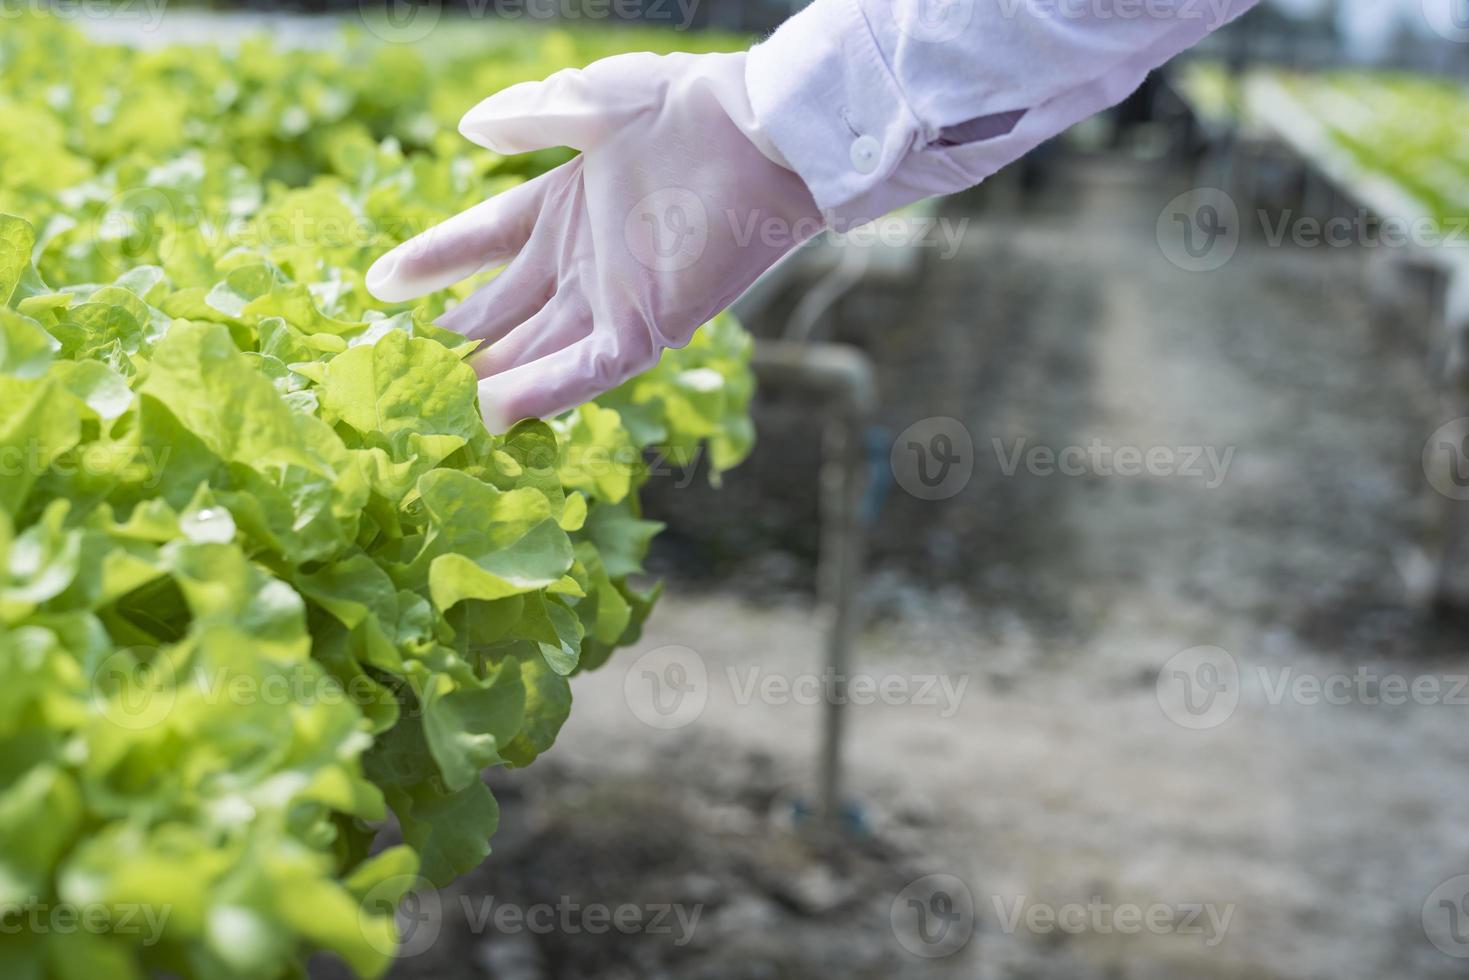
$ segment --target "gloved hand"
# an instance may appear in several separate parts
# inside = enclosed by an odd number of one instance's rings
[[[458,215],[381,256],[367,274],[367,287],[378,299],[397,303],[442,288],[480,271],[509,263],[497,277],[441,318],[441,325],[489,344],[474,355],[486,423],[497,432],[522,418],[555,416],[654,366],[663,348],[684,346],[699,326],[725,307],[779,258],[823,227],[822,217],[804,182],[786,166],[756,125],[744,84],[745,54],[657,55],[639,53],[610,57],[581,70],[560,71],[541,82],[517,84],[481,102],[459,125],[466,138],[504,155],[563,145],[582,151],[575,160]]]

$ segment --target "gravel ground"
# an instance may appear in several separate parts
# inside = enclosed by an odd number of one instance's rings
[[[1346,251],[1284,251],[1249,240],[1221,271],[1188,275],[1167,262],[1154,240],[1154,218],[1181,188],[1148,167],[1099,162],[1074,168],[1032,208],[1010,206],[1004,183],[949,211],[972,220],[956,258],[930,261],[915,289],[872,289],[848,302],[840,337],[866,346],[880,366],[886,439],[931,416],[955,418],[973,444],[972,475],[957,496],[934,503],[891,485],[874,536],[859,667],[880,696],[849,708],[847,839],[818,835],[810,818],[821,710],[808,679],[821,679],[821,617],[810,601],[815,430],[799,403],[765,400],[760,454],[719,492],[662,486],[649,510],[673,523],[658,563],[676,582],[637,649],[577,684],[574,716],[545,764],[494,778],[508,818],[494,858],[456,891],[445,940],[399,968],[400,977],[577,977],[1348,978],[1465,976],[1469,942],[1458,942],[1439,899],[1465,907],[1453,877],[1469,871],[1469,790],[1456,772],[1464,701],[1461,626],[1423,619],[1407,605],[1395,566],[1415,537],[1424,487],[1418,454],[1434,425],[1421,328],[1374,324],[1362,292],[1363,256]],[[702,915],[688,942],[650,930],[592,936],[582,923],[543,935],[472,927],[461,895],[516,905],[678,905]],[[1139,476],[1046,474],[1044,466],[1002,466],[1022,438],[1026,448],[1090,447],[1170,450],[1172,471]],[[1390,705],[1394,677],[1439,685],[1416,704]],[[949,936],[931,946],[916,932],[915,907],[950,921]],[[680,681],[686,698],[659,703],[651,702],[656,681]]]

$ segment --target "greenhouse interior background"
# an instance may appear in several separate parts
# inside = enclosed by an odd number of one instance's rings
[[[971,190],[917,203],[842,235],[824,231],[769,272],[694,343],[574,420],[528,429],[468,464],[478,433],[436,452],[438,483],[395,456],[407,437],[368,436],[332,375],[394,322],[443,355],[429,320],[469,295],[459,287],[415,306],[374,304],[361,285],[374,256],[453,213],[572,157],[558,148],[503,158],[465,143],[455,120],[491,91],[623,51],[741,51],[802,6],[775,0],[418,0],[236,4],[152,0],[0,2],[0,284],[13,292],[0,335],[0,451],[69,391],[68,447],[161,438],[157,411],[185,433],[163,453],[237,455],[196,491],[127,490],[127,473],[68,475],[54,452],[0,493],[0,680],[0,974],[10,978],[172,977],[387,976],[401,980],[790,980],[1464,977],[1469,966],[1469,782],[1459,770],[1469,687],[1469,12],[1463,0],[1269,0],[1157,71],[1128,100],[1056,137]],[[450,488],[468,480],[507,516],[540,440],[598,447],[606,425],[634,455],[564,461],[545,506],[568,562],[523,599],[496,593],[430,610],[441,651],[465,631],[529,637],[513,742],[474,719],[503,709],[483,661],[458,708],[411,663],[353,639],[387,601],[402,645],[416,568],[402,549],[451,534]],[[399,703],[362,707],[354,737],[301,701],[290,751],[261,748],[275,721],[194,701],[158,678],[213,650],[229,616],[241,659],[311,657]],[[225,437],[230,412],[256,412],[258,390],[232,387],[248,363],[297,415],[325,412],[347,453],[379,453],[363,520],[406,529],[391,548],[361,529],[336,544],[357,556],[332,570],[307,477],[245,475],[290,426]],[[79,652],[103,630],[105,662],[147,645],[104,691],[93,653],[35,667],[37,642]],[[494,837],[437,819],[487,787]],[[167,912],[138,939],[116,911]],[[114,715],[145,690],[148,724]],[[103,704],[101,729],[61,704]],[[427,732],[398,737],[411,699]],[[71,563],[60,587],[25,577]],[[442,769],[428,785],[410,771],[423,756]],[[186,360],[191,342],[234,368]],[[89,936],[88,901],[112,910]],[[450,436],[418,429],[415,453]]]

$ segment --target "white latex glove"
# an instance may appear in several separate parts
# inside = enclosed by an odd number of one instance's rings
[[[758,131],[745,90],[745,54],[661,55],[638,53],[607,58],[580,70],[561,71],[540,82],[518,84],[484,100],[459,124],[463,136],[498,153],[513,154],[556,146],[572,146],[582,154],[560,168],[496,196],[391,250],[369,269],[366,285],[381,301],[400,302],[440,289],[475,273],[509,263],[495,279],[442,317],[441,325],[489,344],[474,356],[486,422],[496,432],[523,418],[552,416],[588,400],[653,366],[664,348],[686,345],[697,328],[726,306],[791,248],[823,229],[822,217],[806,186]]]

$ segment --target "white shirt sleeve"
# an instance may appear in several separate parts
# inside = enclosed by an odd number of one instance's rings
[[[818,204],[838,225],[870,219],[911,201],[972,186],[1071,125],[1125,98],[1158,66],[1255,5],[1258,0],[816,0],[749,53],[746,86],[761,134],[806,182]]]

